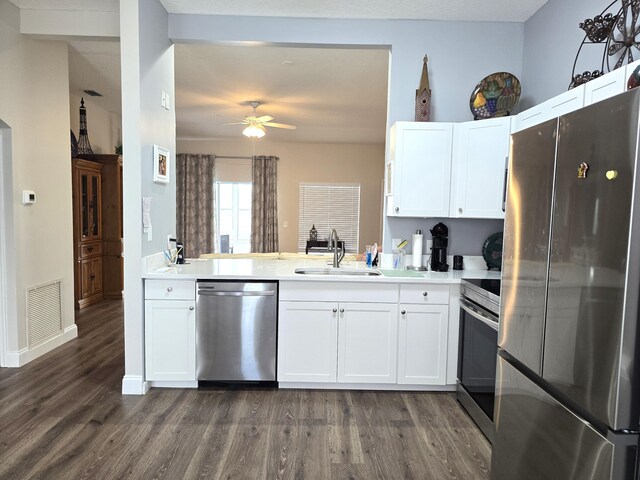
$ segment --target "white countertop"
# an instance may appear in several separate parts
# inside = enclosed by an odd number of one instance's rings
[[[328,268],[326,260],[310,259],[265,259],[245,258],[243,259],[188,259],[186,264],[152,269],[143,274],[143,278],[148,279],[222,280],[227,279],[241,279],[264,280],[299,281],[400,283],[459,283],[462,278],[487,279],[500,279],[500,272],[477,269],[459,270],[451,270],[447,272],[418,272],[419,276],[400,277],[396,276],[385,276],[384,272],[389,269],[382,269],[383,275],[377,276],[305,274],[295,274],[295,268]],[[365,262],[343,262],[339,268],[346,270],[367,270]]]

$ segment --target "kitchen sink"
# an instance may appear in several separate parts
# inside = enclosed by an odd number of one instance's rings
[[[376,270],[360,270],[354,269],[332,268],[299,268],[295,270],[295,274],[322,275],[329,275],[352,276],[379,276],[382,274]]]

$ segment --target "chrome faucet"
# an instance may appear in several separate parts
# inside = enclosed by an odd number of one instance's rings
[[[343,259],[345,255],[344,246],[340,250],[340,255],[338,255],[338,235],[336,229],[332,229],[330,237],[329,245],[333,248],[333,268],[339,268],[339,264]]]

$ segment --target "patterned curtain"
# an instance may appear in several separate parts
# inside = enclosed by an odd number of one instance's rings
[[[214,225],[214,171],[215,155],[177,154],[176,159],[176,217],[176,238],[183,243],[186,256],[190,258],[198,258],[202,253],[213,253]]]
[[[278,157],[272,156],[254,156],[252,164],[252,207],[251,242],[251,251],[255,253],[279,252],[277,205],[277,165]]]

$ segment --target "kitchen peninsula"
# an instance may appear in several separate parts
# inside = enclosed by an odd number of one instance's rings
[[[459,285],[462,278],[499,279],[500,273],[483,270],[479,261],[476,269],[445,272],[416,272],[379,269],[380,275],[300,274],[295,270],[327,267],[325,259],[291,258],[276,256],[271,258],[193,259],[184,265],[149,267],[145,274],[145,366],[147,387],[197,387],[196,368],[196,281],[278,281],[277,379],[280,388],[308,388],[449,391],[455,390],[459,329]],[[364,263],[352,261],[342,265],[341,272],[371,273]]]

